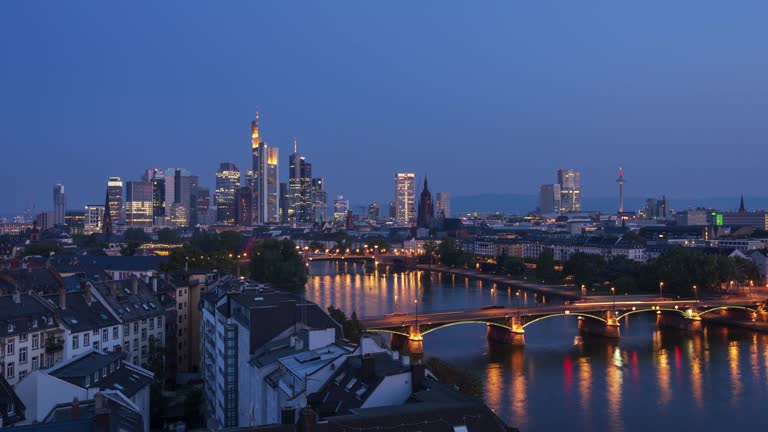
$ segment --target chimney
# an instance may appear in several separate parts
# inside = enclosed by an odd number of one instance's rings
[[[81,278],[80,283],[80,288],[84,296],[85,302],[89,307],[92,303],[92,298],[91,285],[86,282],[85,278]]]
[[[94,432],[108,432],[111,430],[110,425],[110,411],[107,403],[106,396],[101,392],[94,394]]]
[[[62,310],[66,310],[66,297],[67,293],[65,287],[64,289],[63,287],[59,289],[59,305],[61,309]]]
[[[21,294],[19,290],[17,289],[16,289],[13,294],[12,299],[13,297],[13,303],[16,304],[20,304],[21,302]]]
[[[137,295],[138,293],[138,281],[136,277],[134,275],[132,278],[132,290],[134,295]]]
[[[414,364],[412,367],[412,388],[413,392],[421,391],[425,382],[425,366],[422,364]]]
[[[153,292],[157,293],[158,287],[158,280],[157,276],[156,276],[152,278],[152,288]]]
[[[71,415],[73,420],[78,420],[80,417],[80,406],[79,401],[77,397],[74,397],[72,402],[71,411]]]

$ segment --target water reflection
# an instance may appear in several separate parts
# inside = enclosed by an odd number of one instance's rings
[[[750,428],[768,423],[768,413],[764,408],[768,398],[768,335],[741,330],[709,326],[700,334],[657,330],[654,314],[637,314],[622,322],[622,339],[618,344],[595,338],[579,337],[574,317],[563,317],[540,321],[526,329],[526,347],[522,349],[487,344],[484,326],[457,326],[428,334],[424,341],[425,357],[438,356],[480,376],[483,382],[486,402],[508,423],[525,431],[567,430],[572,431],[612,430],[629,432],[659,429],[704,430]],[[346,264],[351,275],[336,275],[333,265],[311,277],[307,289],[307,297],[326,306],[332,304],[366,317],[394,312],[394,307],[412,312],[414,298],[427,310],[453,310],[499,304],[517,304],[516,289],[497,284],[492,298],[489,282],[484,286],[463,277],[436,275],[427,289],[420,284],[419,272],[388,272],[366,273],[362,267]],[[520,293],[521,304],[536,304],[538,295]]]

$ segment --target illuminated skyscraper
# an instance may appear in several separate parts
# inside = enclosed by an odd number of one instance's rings
[[[294,138],[294,152],[289,157],[289,179],[288,186],[289,190],[288,217],[288,222],[310,223],[314,221],[314,216],[312,194],[312,165],[306,161],[305,157],[298,153],[296,140]]]
[[[345,199],[342,195],[338,195],[334,201],[334,211],[333,213],[334,217],[334,221],[339,222],[345,222],[349,208],[349,200]]]
[[[154,168],[146,170],[143,179],[152,183],[153,201],[153,223],[162,224],[166,215],[166,189],[164,173],[161,169]]]
[[[105,212],[105,206],[101,205],[86,205],[85,209],[83,225],[83,233],[86,235],[90,235],[96,233],[101,233],[103,228],[102,228]]]
[[[126,226],[134,228],[137,227],[142,228],[147,227],[151,227],[153,223],[153,202],[152,183],[149,181],[128,181],[126,184]]]
[[[322,223],[326,221],[327,217],[327,193],[324,188],[324,179],[320,178],[311,178],[311,196],[313,217],[311,222]]]
[[[557,174],[558,176],[558,183],[560,187],[561,197],[561,213],[574,212],[581,211],[581,189],[580,172],[575,169],[560,169]]]
[[[197,181],[197,176],[192,176],[189,170],[181,168],[169,168],[164,172],[165,184],[166,214],[166,219],[172,224],[178,227],[185,227],[196,223]]]
[[[54,210],[53,225],[65,225],[66,203],[66,197],[63,184],[57,183],[54,187],[53,196],[54,206]]]
[[[450,194],[447,192],[438,192],[436,195],[436,216],[439,218],[451,218],[450,198]]]
[[[416,219],[415,196],[415,173],[397,173],[395,181],[395,205],[396,211],[395,218],[395,222],[399,224],[409,225],[413,225]]]
[[[220,163],[220,167],[216,174],[216,184],[215,201],[217,210],[217,222],[223,224],[234,224],[236,219],[235,212],[235,196],[241,186],[241,173],[234,163],[228,162]],[[246,226],[251,224],[250,221]]]
[[[123,188],[124,184],[120,177],[110,177],[108,181],[107,193],[108,197],[109,213],[112,224],[122,225],[125,222],[123,217],[124,213]]]
[[[277,147],[269,147],[261,138],[259,134],[257,113],[256,118],[252,123],[252,161],[253,175],[251,183],[252,190],[253,220],[254,224],[273,223],[278,223],[279,204],[278,151]]]

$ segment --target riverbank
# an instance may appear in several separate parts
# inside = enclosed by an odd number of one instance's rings
[[[441,265],[428,265],[420,264],[415,267],[423,271],[431,271],[454,275],[469,277],[484,281],[507,285],[533,292],[562,297],[571,300],[581,299],[581,295],[572,288],[561,285],[545,285],[526,282],[504,276],[488,274],[478,271],[466,269],[452,268]]]

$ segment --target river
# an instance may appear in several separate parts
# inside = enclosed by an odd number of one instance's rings
[[[526,347],[518,348],[487,343],[485,325],[454,326],[427,334],[424,339],[425,358],[437,356],[478,375],[483,383],[486,403],[509,424],[529,432],[559,430],[647,431],[656,429],[715,430],[768,426],[768,335],[744,330],[707,325],[702,335],[657,330],[654,315],[636,314],[623,320],[621,342],[577,338],[576,317],[557,317],[540,321],[526,328]],[[418,301],[419,312],[469,309],[492,305],[518,305],[517,290],[466,278],[434,274],[430,285],[421,284],[421,273],[412,271],[366,273],[362,265],[349,263],[314,262],[307,287],[307,298],[324,306],[333,305],[347,312],[356,311],[361,318],[395,312],[414,312]],[[533,305],[538,302],[557,303],[557,299],[521,292],[520,305]]]

